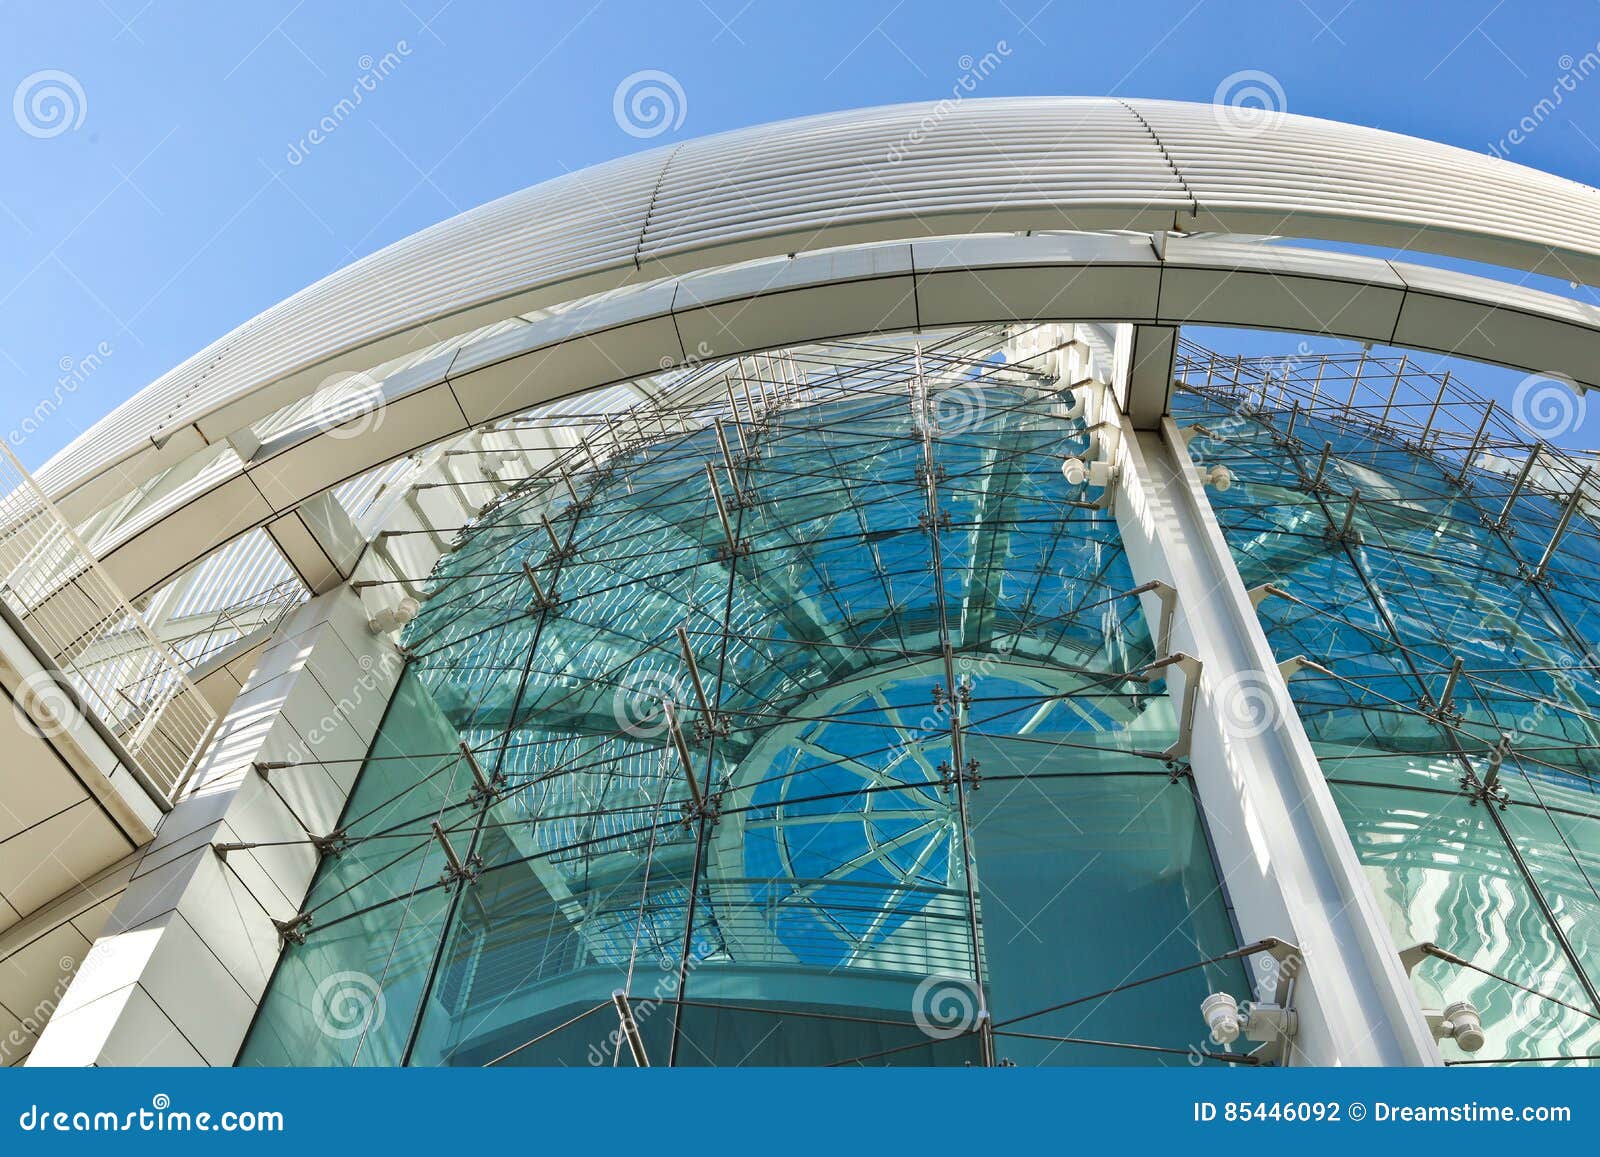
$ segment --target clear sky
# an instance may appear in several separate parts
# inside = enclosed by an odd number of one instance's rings
[[[1600,184],[1600,73],[1560,84],[1600,41],[1600,0],[1330,0],[1130,2],[1126,0],[848,0],[688,0],[492,3],[469,0],[269,0],[224,4],[159,0],[0,0],[0,97],[12,96],[12,116],[0,122],[0,435],[57,390],[64,367],[92,366],[50,419],[20,439],[19,454],[34,467],[118,402],[236,325],[347,262],[478,203],[575,168],[686,137],[807,113],[948,96],[968,57],[1010,49],[977,95],[1084,94],[1210,100],[1229,75],[1252,68],[1272,74],[1288,110],[1425,136]],[[682,121],[647,140],[619,128],[612,101],[622,78],[646,68],[668,73],[682,89]],[[319,142],[306,144],[309,131],[361,86],[362,103]],[[1519,145],[1503,142],[1527,116],[1539,121]],[[1535,115],[1535,105],[1559,88],[1560,107]]]

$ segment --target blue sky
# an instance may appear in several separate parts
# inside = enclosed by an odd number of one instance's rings
[[[1010,53],[980,95],[1104,94],[1210,100],[1225,77],[1247,68],[1272,73],[1290,111],[1368,124],[1488,152],[1600,41],[1600,2],[1324,0],[1076,3],[1065,0],[969,0],[965,2],[680,0],[505,4],[431,0],[213,5],[175,0],[0,0],[0,98],[47,69],[70,75],[71,127],[34,118],[26,106],[0,125],[0,430],[58,388],[63,366],[99,363],[18,451],[34,467],[122,399],[237,324],[347,262],[478,203],[575,168],[688,136],[814,112],[947,96],[967,56],[980,57],[1004,40]],[[1510,155],[1513,160],[1600,185],[1600,73],[1581,81]],[[611,108],[619,80],[644,68],[670,72],[684,91],[683,124],[646,141],[621,130]],[[292,162],[291,152],[368,75],[360,108]],[[394,63],[369,80],[387,53]]]

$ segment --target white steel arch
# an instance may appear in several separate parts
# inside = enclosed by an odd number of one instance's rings
[[[1048,230],[1210,231],[1324,238],[1448,254],[1581,280],[1600,280],[1600,193],[1586,186],[1490,157],[1386,132],[1280,113],[1243,131],[1213,106],[1095,98],[1020,98],[889,107],[826,115],[725,133],[599,165],[513,194],[423,231],[326,278],[223,337],[125,403],[40,472],[53,498],[92,491],[102,497],[212,444],[314,390],[332,371],[365,369],[395,356],[517,314],[606,290],[742,261],[871,241]]]
[[[1438,351],[1562,375],[1581,385],[1600,384],[1600,308],[1482,278],[1362,257],[1199,238],[1168,238],[1160,254],[1143,236],[1052,235],[1027,237],[944,239],[908,245],[867,245],[716,270],[598,296],[541,320],[493,333],[401,369],[373,384],[370,403],[382,406],[381,419],[362,412],[324,423],[304,423],[265,443],[239,437],[207,451],[203,466],[172,471],[131,516],[100,532],[91,544],[130,596],[146,593],[246,530],[288,519],[305,500],[387,461],[544,402],[698,361],[854,334],[1005,321],[1076,319],[1170,327],[1187,323],[1287,329]]]

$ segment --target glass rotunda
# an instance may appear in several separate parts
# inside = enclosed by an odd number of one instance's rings
[[[607,391],[523,416],[528,428],[584,421],[597,430],[457,527],[402,636],[406,665],[240,1056],[241,1064],[579,1065],[1252,1064],[1251,1044],[1210,1037],[1198,1011],[1210,992],[1261,998],[1282,962],[1239,931],[1215,822],[1201,805],[1187,745],[1191,709],[1168,692],[1173,656],[1158,588],[1136,574],[1100,455],[1110,431],[1048,357],[1042,328],[992,326],[838,342],[703,364],[656,378],[650,402],[623,406]],[[1459,386],[1374,358],[1230,359],[1185,344],[1170,407],[1273,651],[1286,667],[1295,708],[1390,932],[1404,950],[1416,999],[1429,1009],[1470,998],[1489,1036],[1479,1059],[1548,1061],[1600,1051],[1600,862],[1593,575],[1600,551],[1575,465],[1557,453],[1526,471],[1527,437]],[[1264,726],[1249,688],[1206,705],[1234,735]]]

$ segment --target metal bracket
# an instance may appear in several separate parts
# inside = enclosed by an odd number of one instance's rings
[[[1263,583],[1247,591],[1247,596],[1253,608],[1258,609],[1267,598],[1275,596],[1284,598],[1290,601],[1299,602],[1288,591],[1272,583]]]
[[[273,771],[289,769],[300,765],[294,761],[253,761],[250,767],[264,780],[269,780],[269,773]]]
[[[1164,654],[1170,651],[1171,631],[1175,615],[1177,602],[1177,593],[1175,588],[1169,584],[1160,580],[1152,580],[1114,597],[1118,599],[1152,593],[1157,596],[1161,607],[1160,619],[1156,631],[1156,648]]]
[[[1308,492],[1315,494],[1329,491],[1331,487],[1326,480],[1326,474],[1327,466],[1331,456],[1333,445],[1332,441],[1325,441],[1321,450],[1317,467],[1315,473],[1306,480],[1306,488]]]
[[[1148,665],[1139,672],[1141,678],[1148,679],[1154,673],[1171,666],[1178,666],[1185,676],[1185,692],[1179,713],[1178,734],[1173,744],[1159,755],[1163,760],[1174,761],[1187,758],[1192,742],[1193,724],[1203,664],[1199,659],[1181,652],[1175,652]]]
[[[507,780],[503,771],[498,770],[491,776],[486,775],[467,743],[463,739],[459,744],[459,752],[473,775],[474,785],[468,796],[469,804],[487,808],[495,799]]]
[[[464,861],[457,853],[439,822],[433,820],[431,827],[434,836],[442,846],[449,865],[441,875],[440,883],[456,882],[473,883],[481,873],[483,866],[481,858],[474,853]]]
[[[651,1067],[642,1038],[632,1012],[628,996],[623,989],[615,989],[612,994],[612,1000],[618,1014],[622,1034],[628,1045],[636,1066],[640,1068]]]
[[[1259,1042],[1260,1046],[1249,1054],[1260,1064],[1281,1065],[1298,1028],[1298,1014],[1293,1007],[1293,997],[1300,972],[1304,966],[1304,956],[1294,943],[1275,938],[1264,940],[1266,953],[1277,963],[1273,997],[1271,1003],[1251,1002],[1245,1009],[1245,1035],[1248,1040]]]
[[[1470,806],[1476,806],[1481,803],[1488,807],[1498,806],[1502,810],[1507,810],[1510,800],[1509,792],[1501,785],[1499,763],[1490,767],[1483,779],[1479,780],[1476,775],[1469,771],[1462,776],[1460,782],[1461,790],[1468,795]]]
[[[337,829],[324,836],[313,838],[312,843],[322,855],[340,856],[350,845],[349,837],[343,829]]]
[[[1458,655],[1454,660],[1444,686],[1437,701],[1425,691],[1418,704],[1419,710],[1432,719],[1450,725],[1459,723],[1463,717],[1462,712],[1454,707],[1453,702],[1456,687],[1462,673],[1464,665],[1463,661]]]
[[[980,790],[982,778],[979,769],[981,764],[974,758],[970,758],[965,761],[959,776],[947,761],[942,761],[938,767],[941,783],[946,790],[956,785],[958,781],[970,790],[975,791]]]
[[[726,541],[718,550],[719,557],[730,560],[748,552],[748,547],[740,538],[734,528],[713,465],[708,462],[705,466],[705,471]]]
[[[562,543],[547,515],[540,515],[540,521],[549,541],[551,550],[545,561],[546,565],[560,564],[570,558],[574,552],[572,547]]]
[[[527,614],[555,613],[562,603],[560,597],[553,588],[548,590],[540,583],[534,568],[525,560],[523,566],[524,573],[534,593],[534,597],[526,609]]]
[[[1324,539],[1331,544],[1359,544],[1362,540],[1361,531],[1353,524],[1359,505],[1360,492],[1357,488],[1351,492],[1342,524],[1336,526],[1331,522],[1324,532]]]
[[[1334,676],[1333,672],[1325,666],[1310,659],[1303,655],[1298,655],[1278,663],[1278,670],[1281,677],[1287,682],[1302,669],[1308,669],[1327,676]]]
[[[684,824],[689,824],[698,818],[714,824],[720,816],[718,800],[715,795],[704,792],[694,771],[691,754],[689,750],[673,704],[664,698],[662,705],[667,724],[671,744],[678,756],[691,797],[683,805]]]
[[[302,945],[306,943],[307,937],[307,931],[313,923],[313,915],[308,912],[301,912],[285,922],[273,919],[273,923],[282,939],[287,943]]]
[[[697,742],[704,742],[714,735],[726,737],[731,733],[731,726],[727,717],[713,708],[707,695],[698,665],[691,648],[686,628],[679,624],[676,632],[689,674],[692,687],[695,693],[701,716],[694,721],[694,734]]]

